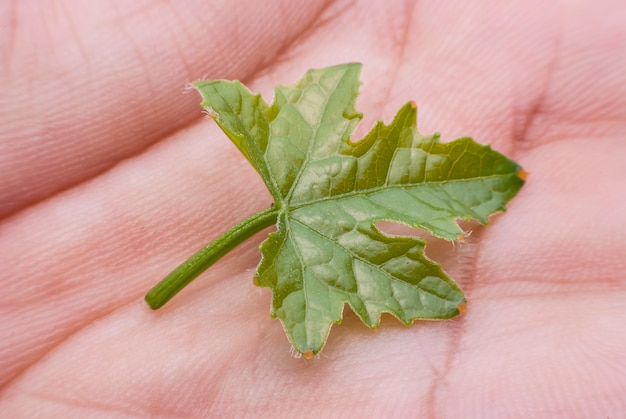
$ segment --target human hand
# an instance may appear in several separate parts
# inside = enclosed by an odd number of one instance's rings
[[[191,2],[118,5],[92,2],[82,10],[69,2],[12,2],[3,15],[0,166],[0,286],[0,411],[8,417],[55,416],[268,416],[518,417],[563,416],[613,417],[626,409],[626,327],[625,221],[626,99],[626,11],[616,2],[524,3],[514,6],[493,2],[417,4],[406,2],[282,2]],[[279,322],[269,317],[270,291],[251,286],[263,234],[240,246],[158,311],[152,313],[143,301],[145,292],[186,257],[244,217],[267,207],[272,201],[254,170],[210,120],[202,117],[198,94],[181,94],[186,82],[201,78],[240,79],[268,96],[276,83],[290,83],[307,69],[351,61],[364,62],[359,110],[365,114],[361,135],[377,119],[389,120],[403,102],[417,101],[421,133],[441,132],[444,140],[470,135],[518,161],[531,176],[504,216],[493,217],[490,228],[477,228],[461,248],[437,240],[426,249],[463,288],[469,301],[465,315],[447,322],[417,322],[409,329],[387,315],[377,331],[370,331],[346,308],[344,323],[333,327],[327,346],[316,360],[294,359]]]

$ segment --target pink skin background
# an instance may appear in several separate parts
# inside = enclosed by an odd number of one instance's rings
[[[623,1],[545,0],[451,2],[242,0],[81,2],[77,1],[2,1],[0,17],[0,417],[207,417],[230,416],[287,417],[620,417],[626,410],[626,9]],[[294,82],[306,69],[352,61],[364,63],[359,110],[366,114],[357,134],[362,135],[378,119],[389,121],[400,106],[411,99],[417,101],[421,133],[441,132],[444,142],[468,134],[521,162],[531,177],[506,214],[493,217],[488,228],[469,225],[473,232],[462,246],[434,240],[428,249],[468,294],[467,312],[456,320],[418,323],[408,328],[387,314],[378,330],[370,330],[347,308],[343,324],[334,326],[322,355],[308,361],[292,357],[280,323],[269,316],[270,291],[251,284],[264,232],[237,248],[159,311],[151,312],[142,300],[146,291],[185,258],[239,220],[270,205],[271,199],[253,169],[199,107],[199,94],[185,90],[186,83],[201,78],[240,79],[270,100],[274,84]]]

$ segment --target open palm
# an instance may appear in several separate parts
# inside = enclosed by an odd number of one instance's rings
[[[178,2],[24,2],[9,2],[1,8],[0,204],[0,417],[164,416],[359,417],[615,417],[626,410],[626,245],[626,25],[626,12],[620,1],[522,2],[516,5],[495,1],[418,3],[409,1],[204,1]],[[525,187],[509,206],[508,215],[494,217],[489,228],[477,228],[461,248],[436,240],[427,248],[466,292],[469,310],[461,317],[446,322],[419,322],[408,328],[386,315],[378,331],[370,331],[348,310],[318,359],[294,359],[279,322],[269,317],[270,291],[251,285],[262,234],[236,249],[156,313],[141,298],[154,283],[201,246],[243,218],[270,205],[271,199],[250,165],[200,109],[198,94],[184,94],[186,82],[202,78],[240,79],[269,98],[274,84],[294,82],[305,70],[350,61],[364,62],[359,110],[365,113],[359,136],[381,117],[387,121],[408,99],[418,102],[420,132],[441,131],[443,140],[470,135],[515,159],[531,174]]]

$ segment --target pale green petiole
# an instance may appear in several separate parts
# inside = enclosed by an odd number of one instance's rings
[[[238,245],[258,232],[276,223],[279,209],[273,206],[248,218],[224,233],[184,262],[149,291],[144,299],[152,309],[159,309],[194,279]]]

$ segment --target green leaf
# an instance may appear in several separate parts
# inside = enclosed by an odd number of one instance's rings
[[[273,294],[271,314],[281,320],[290,341],[298,352],[309,357],[319,352],[325,343],[332,324],[340,322],[346,302],[368,327],[377,327],[383,312],[390,313],[408,325],[417,319],[446,319],[458,315],[465,300],[462,291],[443,271],[439,265],[424,256],[424,241],[414,237],[387,236],[376,228],[377,221],[391,221],[425,229],[442,239],[455,240],[463,237],[457,219],[474,219],[486,225],[489,215],[505,209],[505,205],[523,186],[523,173],[519,165],[489,147],[477,144],[470,137],[440,144],[438,135],[423,137],[416,130],[416,106],[411,102],[402,107],[389,125],[379,122],[361,141],[353,142],[349,138],[361,116],[354,108],[359,86],[360,64],[347,64],[307,72],[296,84],[276,87],[274,101],[270,106],[237,81],[204,81],[194,84],[203,97],[203,105],[263,179],[275,201],[275,206],[245,221],[218,239],[217,249],[203,250],[176,270],[146,297],[153,308],[161,305],[221,255],[248,236],[276,222],[276,229],[261,246],[262,259],[257,271],[256,284],[271,288]],[[213,257],[198,256],[203,251]]]

